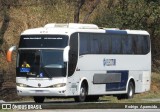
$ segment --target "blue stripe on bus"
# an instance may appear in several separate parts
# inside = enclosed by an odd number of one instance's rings
[[[109,34],[127,34],[127,31],[121,30],[106,30],[105,32]]]
[[[127,70],[123,70],[119,71],[107,71],[107,73],[121,73],[121,82],[109,83],[106,84],[106,91],[121,91],[126,90],[126,89],[128,78],[129,71]]]

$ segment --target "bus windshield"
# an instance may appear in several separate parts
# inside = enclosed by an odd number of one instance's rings
[[[45,77],[49,78],[58,77],[65,77],[66,75],[66,65],[63,61],[63,50],[48,50],[42,49],[44,50],[19,50],[18,56],[17,69],[17,77],[32,77],[45,78]]]

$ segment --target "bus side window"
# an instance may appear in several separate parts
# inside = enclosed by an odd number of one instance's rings
[[[122,54],[132,54],[133,53],[132,50],[132,38],[130,36],[122,35]]]
[[[149,53],[150,49],[149,38],[148,36],[143,36],[142,39],[143,37],[142,48],[142,53],[145,54]]]
[[[122,48],[121,46],[123,45],[121,45],[122,43],[121,35],[112,35],[111,39],[112,37],[112,54],[121,54]]]
[[[81,33],[80,36],[80,55],[87,54],[91,53],[90,52],[90,43],[89,45],[90,42],[89,41],[90,35],[86,33]]]
[[[136,37],[138,38],[137,41],[137,52],[138,50],[137,54],[143,54],[143,48],[142,50],[143,46],[143,37],[144,36],[140,35]]]
[[[91,34],[90,37],[91,42],[90,43],[90,50],[91,54],[99,54],[100,52],[100,48],[98,36],[97,34]]]
[[[136,36],[135,35],[131,35],[132,39],[132,51],[133,53],[131,54],[138,54],[138,48],[137,41],[138,41]]]
[[[101,50],[101,54],[110,54],[111,52],[111,39],[110,35],[102,35],[102,36],[101,39],[102,37],[101,43],[101,47],[102,45]]]
[[[149,39],[149,38],[143,35],[138,35],[140,36],[136,35],[132,35],[132,50],[134,53],[135,54],[139,54],[143,55],[148,53],[150,48]]]

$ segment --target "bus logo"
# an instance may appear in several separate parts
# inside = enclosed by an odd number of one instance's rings
[[[103,61],[103,65],[106,66],[115,66],[116,64],[116,59],[105,59],[104,57]]]
[[[42,84],[38,83],[38,87],[41,87],[41,85]]]

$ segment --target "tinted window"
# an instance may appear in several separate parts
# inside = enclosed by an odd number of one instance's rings
[[[149,37],[145,36],[142,36],[143,40],[142,46],[142,50],[143,54],[147,54],[148,53],[150,48]]]
[[[100,41],[101,39],[100,45],[101,43],[101,54],[107,54],[111,53],[111,47],[112,49],[111,42],[111,37],[112,36],[103,34],[102,33],[101,37]]]
[[[90,47],[89,44],[90,46],[89,37],[90,35],[89,34],[81,33],[80,36],[80,54],[89,54],[90,52]]]
[[[22,35],[20,39],[19,47],[22,48],[63,48],[67,46],[68,42],[68,36],[62,35]]]
[[[95,34],[91,34],[90,37],[90,46],[89,44],[90,48],[91,51],[89,52],[92,54],[96,54],[100,52],[100,47],[99,43],[100,45],[99,38],[100,35]]]
[[[150,49],[150,43],[149,36],[139,35],[135,35],[117,34],[101,34],[87,33],[84,33],[80,34],[80,55],[85,54],[145,54],[149,53]]]
[[[147,54],[149,52],[150,48],[149,37],[148,36],[140,35],[130,35],[132,39],[132,52],[135,54]]]
[[[140,38],[139,40],[137,35],[130,35],[132,39],[132,48],[133,54],[139,54],[141,51],[140,42]]]
[[[111,36],[112,42],[112,54],[120,54],[121,52],[121,44],[122,44],[121,40],[121,38],[122,40],[121,35],[113,35]]]
[[[133,53],[132,50],[132,38],[130,36],[124,35],[122,38],[122,54],[132,54]]]

